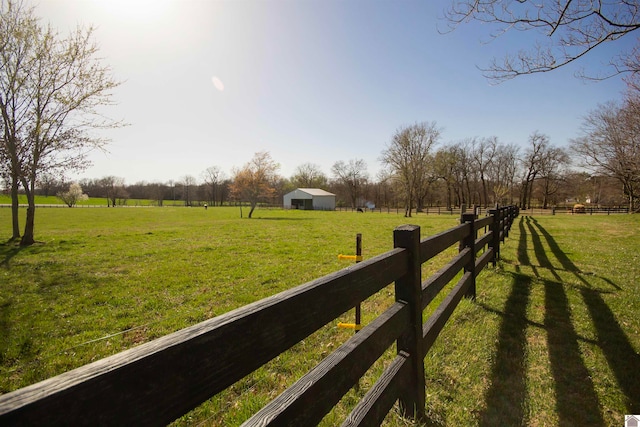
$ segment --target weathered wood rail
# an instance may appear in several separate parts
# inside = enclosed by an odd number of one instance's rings
[[[391,283],[395,283],[395,303],[247,421],[245,426],[289,425],[296,426],[317,424],[390,346],[397,343],[397,356],[344,422],[343,426],[379,425],[397,400],[406,414],[422,418],[425,408],[425,381],[423,359],[463,296],[475,297],[475,278],[489,262],[496,263],[501,245],[518,213],[514,206],[493,209],[481,220],[474,214],[463,214],[459,226],[421,240],[419,227],[408,225],[394,229],[394,249],[388,252],[350,267],[139,346],[10,393],[0,396],[0,425],[165,425],[222,391]],[[422,282],[421,265],[453,245],[459,245],[459,253],[437,272]],[[462,276],[427,321],[422,324],[422,312],[440,291],[462,271]]]

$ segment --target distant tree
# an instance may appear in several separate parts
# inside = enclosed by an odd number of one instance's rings
[[[473,197],[472,184],[474,184],[472,176],[475,171],[472,167],[471,158],[473,139],[466,139],[449,145],[441,152],[439,152],[435,160],[437,175],[449,183],[450,189],[455,197],[457,205],[466,205],[468,206],[474,202]]]
[[[85,195],[81,187],[78,183],[71,183],[67,191],[65,191],[58,193],[57,197],[61,199],[69,207],[73,207],[80,201],[89,199],[86,193]]]
[[[359,192],[362,186],[367,182],[368,178],[367,165],[365,161],[361,159],[352,159],[347,163],[340,161],[336,162],[332,167],[332,171],[335,181],[344,188],[351,204],[352,208],[356,209],[360,194]]]
[[[149,190],[151,199],[156,201],[157,206],[163,206],[163,202],[165,197],[165,194],[167,187],[165,184],[158,182],[154,182],[149,184]]]
[[[262,201],[269,200],[275,192],[274,185],[278,178],[277,172],[280,166],[273,160],[268,152],[257,152],[251,160],[241,168],[233,170],[233,181],[230,187],[232,195],[236,200],[250,202],[250,211],[247,217],[251,218],[254,211],[258,203]]]
[[[444,183],[446,194],[446,205],[447,209],[452,209],[453,205],[457,203],[462,203],[462,201],[457,197],[459,193],[458,187],[461,185],[458,180],[456,171],[458,170],[459,158],[459,151],[456,146],[448,145],[449,146],[442,147],[436,152],[433,160],[436,177],[443,181]]]
[[[106,196],[103,190],[103,186],[100,179],[92,178],[85,178],[78,181],[83,189],[83,191],[89,195],[89,197],[106,197]]]
[[[55,176],[51,174],[44,173],[39,177],[38,182],[38,188],[43,196],[47,197],[54,194],[55,190],[59,183]]]
[[[505,145],[501,144],[496,149],[493,159],[488,168],[487,173],[488,181],[490,182],[492,195],[494,203],[505,205],[514,203],[514,186],[519,165],[519,147],[514,144]]]
[[[213,206],[215,206],[218,195],[220,192],[220,187],[226,178],[226,175],[219,166],[212,166],[203,171],[203,179],[208,188],[208,197],[209,203]]]
[[[312,163],[304,163],[296,168],[293,175],[290,180],[294,188],[326,188],[328,184],[328,178],[322,171],[319,165]]]
[[[541,154],[539,168],[539,180],[541,184],[540,189],[541,189],[543,209],[547,209],[551,197],[558,192],[568,165],[570,161],[569,156],[564,149],[557,147],[551,147]]]
[[[394,177],[402,185],[405,202],[405,217],[410,217],[414,202],[418,204],[418,210],[422,207],[421,202],[424,198],[433,179],[433,175],[430,170],[432,164],[431,159],[433,146],[439,141],[441,133],[435,122],[427,123],[425,122],[399,128],[393,136],[391,141],[383,152],[380,159],[383,164],[388,166]]]
[[[382,169],[378,171],[374,188],[374,203],[380,207],[395,207],[397,202],[395,193],[393,190],[393,173],[387,169]]]
[[[621,184],[628,203],[630,212],[635,212],[637,200],[640,196],[640,102],[627,101],[623,106],[612,102],[601,105],[595,110],[589,113],[583,123],[582,136],[571,140],[571,148],[580,158],[581,166],[588,168],[596,173],[614,178]]]
[[[118,199],[126,198],[128,195],[124,187],[125,182],[124,178],[112,176],[106,176],[99,180],[99,182],[102,187],[105,196],[107,200],[108,206],[116,207]]]
[[[21,246],[34,244],[35,204],[35,191],[39,176],[43,173],[57,173],[85,168],[88,164],[86,156],[90,150],[103,147],[106,141],[90,134],[92,129],[118,126],[116,122],[106,120],[98,108],[111,103],[111,91],[119,85],[111,76],[110,69],[100,63],[97,46],[92,42],[93,28],[79,28],[64,39],[50,27],[41,26],[32,9],[27,7],[19,0],[2,0],[0,8],[0,110],[2,121],[1,157],[11,175],[13,200],[17,200],[17,181],[23,186],[28,204],[24,233],[21,240]],[[13,215],[17,216],[17,210],[12,210]]]
[[[196,178],[190,175],[185,175],[181,180],[183,187],[183,198],[185,206],[191,206],[193,202],[195,191],[197,184]]]
[[[497,137],[493,136],[488,138],[474,139],[472,145],[471,160],[472,166],[475,170],[480,180],[482,191],[482,202],[485,208],[487,208],[489,204],[488,177],[489,171],[494,161],[499,144]]]
[[[535,2],[522,0],[453,0],[445,15],[452,29],[463,23],[474,21],[491,24],[498,28],[490,36],[495,38],[511,31],[537,32],[540,36],[529,51],[524,50],[506,55],[502,60],[494,60],[488,68],[483,70],[486,77],[498,82],[521,75],[552,71],[580,58],[602,45],[616,41],[640,28],[640,9],[637,1],[592,1],[560,0]],[[637,73],[640,69],[637,43],[636,48],[619,56],[611,58],[611,74],[629,71]]]
[[[549,137],[536,131],[529,136],[529,147],[525,152],[521,160],[523,168],[523,174],[521,182],[520,203],[520,208],[527,209],[531,204],[531,196],[533,192],[533,184],[541,171],[542,161],[549,148]]]

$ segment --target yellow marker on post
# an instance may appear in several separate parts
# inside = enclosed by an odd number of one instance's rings
[[[363,327],[363,325],[359,324],[351,323],[347,323],[339,322],[337,325],[338,328],[349,329],[353,329],[357,331],[361,330]]]
[[[339,254],[338,258],[342,260],[354,260],[357,264],[363,260],[362,251],[362,236],[359,232],[356,236],[356,255],[349,255]],[[355,307],[355,323],[338,323],[338,328],[352,329],[356,332],[362,329],[361,320],[361,305],[359,301]]]
[[[339,254],[338,257],[339,259],[344,260],[353,260],[357,262],[361,262],[363,260],[363,256],[361,255],[347,255]]]

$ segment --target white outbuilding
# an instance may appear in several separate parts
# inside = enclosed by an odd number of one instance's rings
[[[284,195],[283,202],[284,209],[318,210],[335,210],[336,202],[336,195],[321,189],[311,188],[299,188]]]

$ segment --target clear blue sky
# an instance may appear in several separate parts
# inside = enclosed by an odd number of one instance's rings
[[[598,72],[617,50],[631,48],[634,38],[603,47],[575,65],[555,72],[523,77],[492,87],[477,68],[487,65],[492,58],[527,47],[534,36],[513,33],[487,44],[491,27],[473,22],[443,36],[437,30],[447,28],[441,17],[450,1],[410,0],[239,0],[235,1],[185,0],[45,0],[35,1],[37,14],[64,33],[78,24],[96,26],[95,39],[101,47],[100,54],[112,68],[115,77],[124,82],[113,95],[118,105],[104,109],[107,116],[128,122],[131,126],[108,132],[110,152],[91,155],[93,166],[78,176],[92,178],[113,175],[126,178],[126,182],[178,180],[189,174],[199,179],[206,168],[217,165],[227,172],[246,163],[258,151],[268,151],[281,166],[280,173],[288,178],[301,163],[317,163],[328,176],[335,161],[362,158],[367,162],[373,179],[380,168],[378,157],[398,127],[422,121],[436,121],[443,128],[443,143],[470,137],[497,136],[501,142],[526,145],[527,137],[536,130],[549,135],[552,144],[562,146],[578,134],[582,117],[600,103],[620,98],[625,86],[619,77],[594,84],[573,77],[581,67]]]

